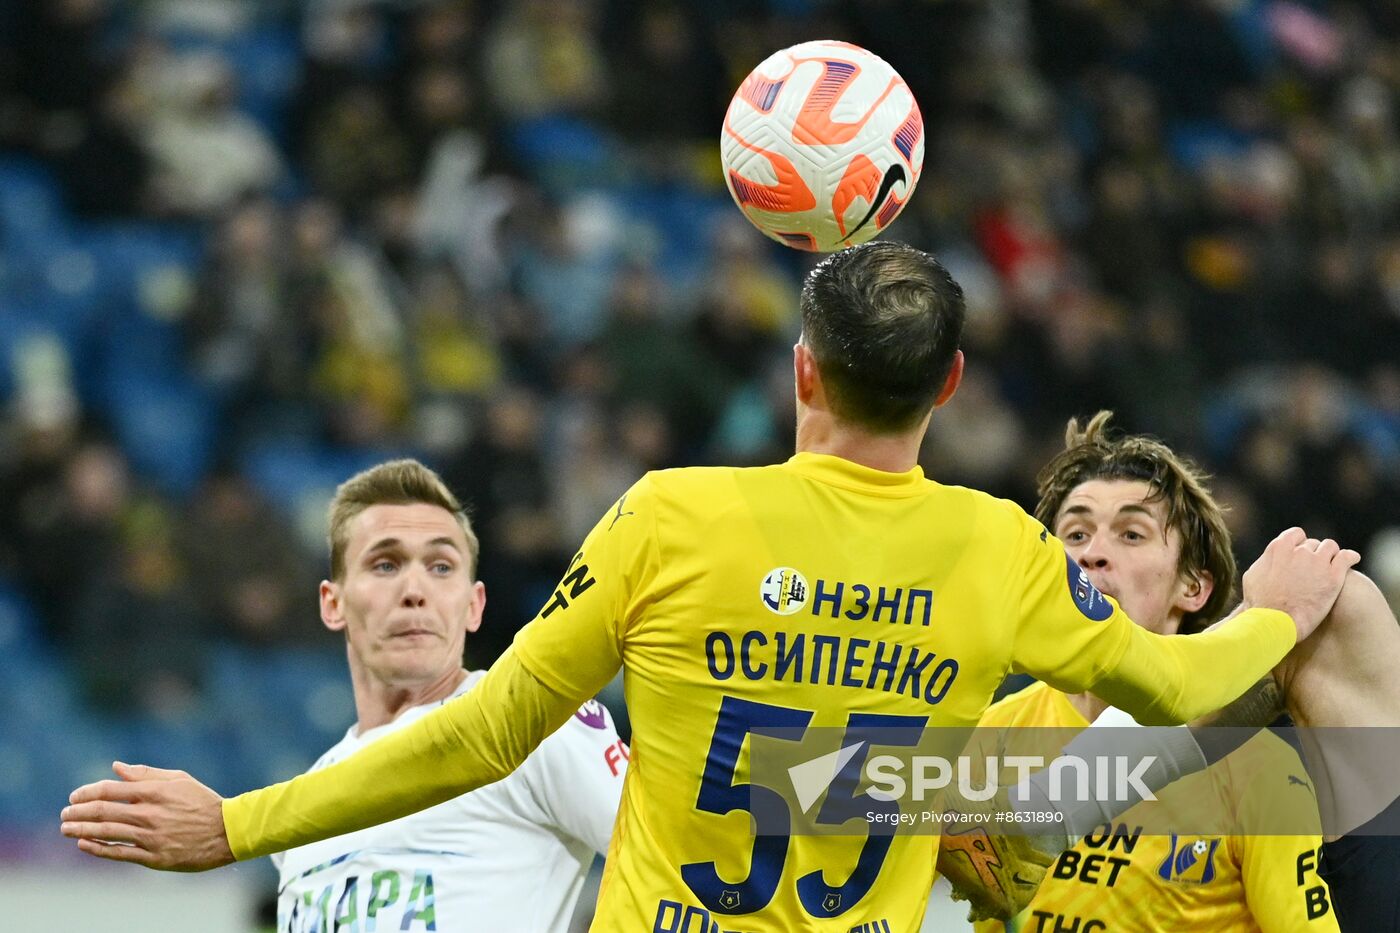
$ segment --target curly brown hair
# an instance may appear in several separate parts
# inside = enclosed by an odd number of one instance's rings
[[[1048,463],[1037,476],[1038,501],[1034,517],[1051,530],[1067,496],[1080,484],[1093,480],[1145,481],[1153,491],[1148,500],[1165,503],[1167,526],[1177,532],[1182,543],[1178,569],[1184,577],[1206,571],[1213,580],[1213,591],[1201,609],[1185,615],[1180,629],[1184,633],[1200,631],[1221,617],[1232,603],[1237,570],[1231,539],[1221,506],[1214,500],[1205,482],[1209,476],[1193,461],[1177,454],[1162,442],[1149,436],[1111,434],[1106,427],[1113,414],[1105,409],[1082,425],[1078,419],[1070,419],[1065,430],[1065,450]]]

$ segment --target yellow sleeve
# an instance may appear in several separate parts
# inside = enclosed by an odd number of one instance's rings
[[[1240,837],[1243,853],[1241,869],[1247,901],[1254,919],[1263,933],[1291,933],[1302,930],[1324,933],[1338,933],[1339,929],[1328,888],[1316,871],[1322,841],[1320,836],[1279,836],[1261,835]]]
[[[1117,663],[1086,689],[1131,714],[1142,725],[1174,725],[1197,719],[1237,699],[1285,657],[1296,641],[1296,628],[1291,617],[1279,610],[1252,608],[1212,631],[1186,637],[1167,637],[1150,633],[1131,622],[1127,646]]]
[[[1012,669],[1026,672],[1066,693],[1092,692],[1134,716],[1142,725],[1171,725],[1195,719],[1236,699],[1281,661],[1295,643],[1296,629],[1289,615],[1275,610],[1251,609],[1206,633],[1184,638],[1158,636],[1139,627],[1112,600],[1099,592],[1054,536],[1022,512],[1023,528],[1019,584],[1021,595]]]
[[[615,675],[620,666],[624,632],[646,601],[647,586],[657,567],[654,505],[650,477],[644,477],[593,529],[562,580],[536,618],[518,633],[511,647],[472,690],[411,725],[384,738],[333,766],[224,801],[224,825],[234,857],[242,860],[292,848],[403,817],[505,777]]]
[[[1239,845],[1238,861],[1250,910],[1263,933],[1281,933],[1306,930],[1312,933],[1338,933],[1339,925],[1331,903],[1331,893],[1317,871],[1321,856],[1321,821],[1310,780],[1296,752],[1273,734],[1264,730],[1221,762],[1229,768],[1230,786],[1243,789],[1229,795],[1238,799],[1240,835],[1231,840]],[[1278,835],[1281,819],[1290,828],[1306,834]]]

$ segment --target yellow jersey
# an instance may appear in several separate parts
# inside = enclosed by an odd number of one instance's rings
[[[1167,931],[1211,931],[1215,933],[1337,933],[1338,926],[1325,882],[1317,874],[1321,835],[1148,835],[1130,821],[1102,825],[1061,856],[1045,876],[1030,906],[1011,922],[979,921],[975,933],[1163,933]],[[1285,806],[1309,812],[1320,828],[1316,803],[1297,752],[1276,735],[1263,730],[1226,758],[1201,771],[1183,777],[1172,785],[1172,799],[1219,801],[1220,812],[1235,813],[1242,828],[1268,825],[1263,808]],[[991,706],[983,717],[982,726],[1084,728],[1089,724],[1065,694],[1039,682]]]
[[[1147,634],[1097,591],[1055,538],[1014,504],[976,491],[931,482],[919,470],[889,474],[829,456],[801,452],[784,464],[755,468],[688,468],[647,474],[596,524],[550,598],[477,688],[423,720],[333,767],[224,802],[225,826],[233,853],[243,859],[404,814],[501,777],[621,669],[633,732],[630,764],[596,912],[595,928],[608,931],[917,931],[934,877],[937,835],[868,835],[854,813],[851,836],[755,835],[749,810],[755,800],[781,801],[778,792],[749,782],[749,735],[771,727],[857,729],[874,722],[918,727],[974,727],[1006,673],[1022,670],[1071,691],[1093,689],[1142,718],[1168,723],[1196,717],[1235,698],[1287,654],[1296,631],[1287,614],[1258,608],[1192,640]]]

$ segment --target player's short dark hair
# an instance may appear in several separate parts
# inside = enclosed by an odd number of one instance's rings
[[[1221,507],[1214,499],[1205,483],[1209,476],[1190,459],[1177,454],[1163,442],[1149,436],[1110,434],[1107,427],[1112,411],[1100,411],[1084,425],[1074,418],[1066,424],[1065,450],[1044,467],[1037,478],[1039,498],[1034,517],[1052,531],[1066,498],[1077,486],[1092,480],[1145,481],[1152,491],[1149,501],[1161,501],[1165,504],[1167,526],[1176,531],[1182,543],[1178,569],[1185,576],[1207,571],[1213,580],[1213,591],[1201,609],[1183,616],[1182,633],[1198,632],[1220,618],[1231,604],[1237,570],[1230,533]]]
[[[820,263],[806,278],[800,300],[804,341],[813,353],[834,415],[877,433],[894,433],[911,427],[926,414],[945,382],[959,346],[965,315],[963,290],[934,256],[901,243],[873,241],[837,252]]]
[[[329,541],[331,580],[342,581],[346,570],[346,552],[349,541],[351,522],[364,510],[375,505],[401,505],[426,504],[440,507],[452,514],[464,532],[468,549],[468,573],[474,580],[479,553],[479,542],[468,517],[459,501],[434,470],[413,459],[401,459],[382,463],[359,473],[344,482],[338,487],[329,507]]]

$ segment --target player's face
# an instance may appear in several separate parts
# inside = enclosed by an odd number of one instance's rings
[[[470,579],[468,546],[462,528],[446,509],[426,504],[376,505],[363,510],[352,522],[346,550],[346,567],[343,582],[322,584],[322,618],[328,628],[346,631],[352,667],[380,682],[400,686],[429,683],[460,669],[466,633],[479,628],[485,597],[483,584]]]
[[[1167,526],[1165,503],[1151,499],[1151,487],[1144,481],[1092,480],[1075,487],[1066,498],[1057,517],[1054,532],[1099,590],[1114,597],[1135,622],[1159,634],[1175,634],[1185,613],[1201,608],[1210,591],[1208,582],[1185,579],[1179,571],[1181,544],[1178,533]]]

